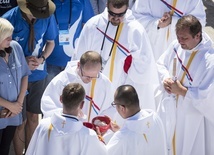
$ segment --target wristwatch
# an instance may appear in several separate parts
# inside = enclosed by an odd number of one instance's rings
[[[43,58],[43,60],[42,65],[45,61],[46,59],[42,54],[41,58]]]

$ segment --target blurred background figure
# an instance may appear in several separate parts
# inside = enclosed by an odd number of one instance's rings
[[[64,70],[67,63],[71,58],[74,52],[79,35],[84,25],[94,14],[89,0],[62,0],[64,1],[57,0],[53,0],[56,6],[56,10],[54,13],[58,30],[58,35],[55,39],[55,46],[52,53],[51,54],[47,59],[46,64],[47,62],[47,69],[48,75],[46,79],[46,85],[59,73]]]
[[[0,2],[0,16],[1,16],[9,10],[17,6],[17,0],[3,0],[1,1]]]
[[[197,17],[200,21],[203,27],[205,26],[206,22],[206,16],[203,3],[202,0],[193,0],[189,1],[177,0],[142,0],[137,0],[132,8],[133,14],[138,21],[143,25],[147,32],[153,49],[154,56],[156,61],[160,56],[168,47],[171,42],[176,39],[175,29],[175,25],[180,18],[185,15],[191,14]]]

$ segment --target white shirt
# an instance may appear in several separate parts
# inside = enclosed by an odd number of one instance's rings
[[[122,128],[118,131],[114,133],[113,137],[110,140],[106,147],[109,155],[166,155],[167,153],[166,146],[166,142],[164,130],[162,123],[159,117],[156,113],[151,110],[141,110],[141,111],[131,118],[126,119],[125,123],[123,128]]]
[[[60,113],[56,113],[51,117],[44,119],[41,120],[41,121],[34,132],[27,150],[26,155],[107,155],[105,147],[103,143],[98,139],[97,135],[94,131],[83,126],[82,122],[68,117],[63,117]]]

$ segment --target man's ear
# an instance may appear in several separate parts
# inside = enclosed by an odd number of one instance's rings
[[[119,107],[118,108],[120,109],[117,109],[121,112],[119,112],[121,116],[121,117],[125,119],[127,114],[127,110],[125,106],[123,105],[118,105]]]
[[[194,36],[198,39],[202,39],[201,38],[202,33],[200,32],[199,32]]]
[[[77,65],[78,69],[80,66],[80,62],[78,60]]]
[[[63,103],[62,100],[62,95],[60,95],[60,99],[59,99],[61,103]]]
[[[124,105],[118,105],[120,106],[120,110],[125,114],[127,109],[126,109]]]
[[[80,104],[80,109],[82,109],[84,105],[84,99]]]

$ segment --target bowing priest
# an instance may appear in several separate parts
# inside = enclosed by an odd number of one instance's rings
[[[46,117],[50,116],[56,111],[62,110],[62,105],[59,98],[64,87],[66,85],[69,83],[78,83],[82,84],[86,92],[85,103],[83,107],[79,117],[80,117],[82,121],[90,122],[95,116],[100,115],[108,115],[109,117],[113,117],[116,111],[112,109],[110,104],[113,100],[112,85],[108,78],[100,72],[102,65],[102,60],[101,55],[94,51],[86,51],[81,57],[79,61],[73,61],[69,62],[65,70],[52,79],[52,80],[46,88],[42,97],[41,102],[41,108],[45,118]]]

